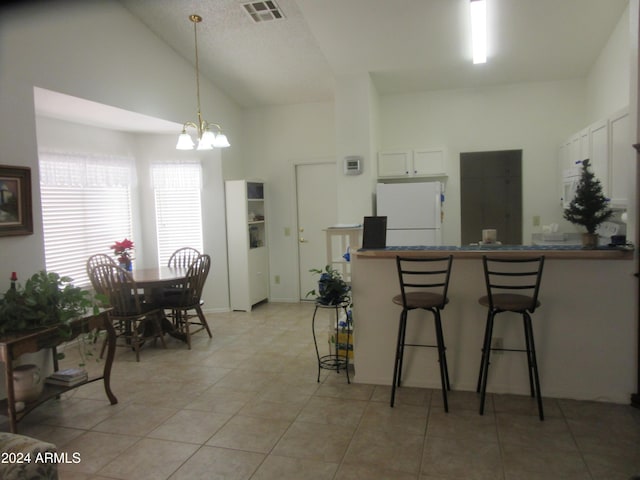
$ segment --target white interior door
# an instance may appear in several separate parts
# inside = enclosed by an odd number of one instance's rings
[[[326,234],[324,230],[337,223],[337,174],[335,161],[324,163],[302,164],[296,166],[297,217],[300,299],[305,300],[311,299],[305,297],[307,292],[317,288],[318,275],[312,274],[308,270],[324,268],[327,263]]]

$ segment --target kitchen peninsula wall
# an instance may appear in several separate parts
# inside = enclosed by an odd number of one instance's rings
[[[627,403],[635,391],[637,332],[634,291],[636,284],[633,252],[609,250],[515,249],[465,247],[446,250],[405,250],[401,248],[352,253],[352,288],[354,322],[354,383],[385,385],[391,384],[397,323],[401,309],[390,300],[398,291],[395,255],[440,257],[449,254],[454,256],[448,294],[449,301],[441,315],[447,349],[448,367],[453,390],[474,392],[476,387],[487,310],[477,302],[486,291],[481,258],[483,254],[513,258],[543,254],[546,258],[540,291],[541,306],[532,314],[542,393],[544,397],[569,398]],[[529,389],[526,356],[507,352],[492,355],[488,392],[526,395]],[[417,348],[406,354],[402,385],[412,387],[441,388],[434,349]],[[432,314],[418,309],[410,313],[407,334],[408,343],[434,345]],[[522,323],[516,314],[506,313],[496,320],[494,336],[503,338],[505,348],[523,348]]]

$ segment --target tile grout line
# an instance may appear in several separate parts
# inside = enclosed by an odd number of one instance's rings
[[[332,479],[337,480],[339,472],[345,463],[345,459],[350,449],[353,442],[355,436],[359,431],[363,421],[366,411],[372,400],[372,398],[375,392],[375,387],[370,394],[367,400],[367,405],[361,414],[357,424],[351,435],[351,437],[342,456],[335,473]]]
[[[433,392],[431,389],[427,406],[427,414],[425,428],[421,453],[419,457],[419,462],[417,480],[420,480],[420,477],[426,473],[423,470],[425,452],[427,444],[427,437],[429,433],[429,425],[432,411],[433,403]]]

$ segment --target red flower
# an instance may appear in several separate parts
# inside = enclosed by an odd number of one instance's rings
[[[114,254],[117,256],[122,256],[129,257],[129,251],[134,249],[134,243],[126,238],[121,242],[116,241],[110,248],[114,250]]]

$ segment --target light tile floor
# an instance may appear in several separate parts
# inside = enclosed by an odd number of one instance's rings
[[[61,480],[111,479],[152,480],[172,479],[333,480],[552,479],[627,480],[640,473],[640,410],[624,405],[545,398],[546,421],[540,422],[532,399],[510,395],[489,395],[485,416],[478,415],[478,398],[474,392],[451,391],[449,414],[443,412],[440,390],[400,388],[395,409],[388,406],[389,387],[346,383],[344,375],[323,370],[321,383],[316,383],[317,367],[310,329],[312,304],[263,304],[250,313],[238,312],[207,315],[215,337],[210,340],[203,331],[196,335],[190,352],[184,344],[169,338],[167,350],[151,345],[143,349],[139,364],[129,349],[118,349],[114,366],[112,387],[120,403],[110,406],[99,382],[84,386],[39,407],[19,424],[20,432],[57,444],[61,452],[80,453],[80,463],[60,465]],[[74,367],[75,347],[67,351],[66,365]],[[103,365],[90,362],[90,369],[101,369]]]

